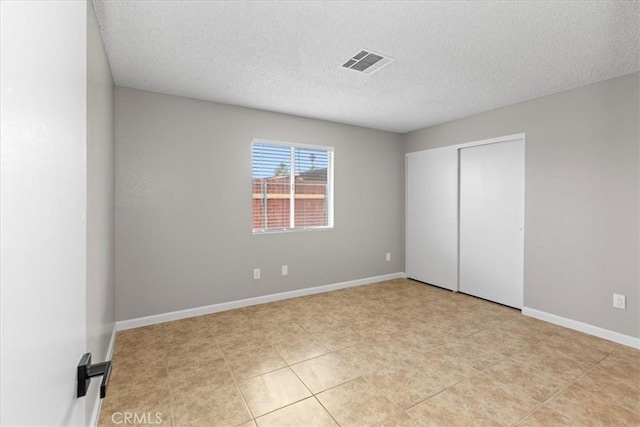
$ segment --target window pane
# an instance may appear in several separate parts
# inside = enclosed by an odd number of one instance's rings
[[[259,229],[290,228],[290,194],[291,148],[286,146],[259,144],[253,144],[253,229]]]
[[[295,220],[294,218],[295,227],[323,227],[328,225],[327,181],[329,153],[325,150],[302,148],[295,148]]]

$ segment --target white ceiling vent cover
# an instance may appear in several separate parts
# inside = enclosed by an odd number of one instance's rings
[[[376,72],[395,61],[393,58],[367,50],[361,50],[350,59],[342,65],[342,67],[369,75],[370,75]]]

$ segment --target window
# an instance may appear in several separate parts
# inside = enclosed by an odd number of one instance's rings
[[[252,144],[252,193],[253,203],[252,228],[254,233],[319,229],[333,228],[333,148],[254,140]]]

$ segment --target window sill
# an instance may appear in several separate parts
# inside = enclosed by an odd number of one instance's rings
[[[259,229],[253,230],[252,234],[255,235],[281,234],[291,233],[306,232],[326,231],[333,230],[334,226],[328,226],[326,227],[300,228],[276,229],[266,229],[268,230]]]

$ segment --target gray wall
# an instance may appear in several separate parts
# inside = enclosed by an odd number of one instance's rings
[[[106,359],[115,319],[114,268],[115,185],[114,150],[114,115],[113,111],[114,87],[108,62],[99,33],[92,5],[89,0],[87,8],[87,174],[87,264],[86,321],[87,351],[91,352],[95,361],[99,362]],[[96,384],[89,388],[86,400],[87,407],[86,416],[88,425],[94,409],[99,388]]]
[[[405,152],[409,152],[522,132],[526,133],[525,175],[526,207],[524,300],[525,306],[636,337],[640,337],[639,217],[640,174],[639,97],[639,73],[625,76],[424,129],[404,135]],[[627,295],[627,310],[612,308],[613,292]]]
[[[116,88],[116,319],[122,320],[264,295],[403,271],[404,161],[399,135],[355,127],[123,88]],[[335,147],[335,226],[334,230],[260,235],[251,235],[251,141],[256,138]],[[262,280],[252,280],[253,268],[262,268]],[[289,264],[289,276],[280,276],[281,264]],[[385,262],[385,252],[392,252],[392,262]]]

